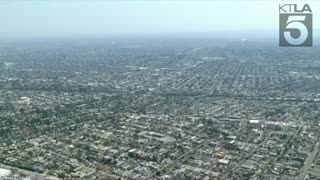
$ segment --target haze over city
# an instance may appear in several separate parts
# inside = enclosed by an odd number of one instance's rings
[[[233,0],[223,1],[219,0],[205,1],[102,1],[98,0],[90,1],[41,1],[37,0],[25,1],[14,0],[12,1],[1,1],[0,4],[1,9],[0,14],[0,35],[6,37],[72,36],[85,35],[128,34],[186,32],[199,32],[206,33],[231,31],[229,32],[250,31],[269,31],[276,34],[278,26],[278,8],[280,1],[255,1],[249,0],[245,1]],[[315,21],[320,19],[316,16],[320,12],[315,11]],[[312,2],[314,9],[319,3]]]

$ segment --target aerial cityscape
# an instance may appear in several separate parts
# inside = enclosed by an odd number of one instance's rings
[[[320,47],[305,49],[301,48],[281,48],[267,41],[256,41],[248,39],[232,39],[197,37],[134,37],[128,38],[54,39],[0,43],[0,179],[47,180],[61,179],[142,180],[217,180],[222,179],[247,180],[290,180],[320,180],[320,156],[319,152],[320,122]]]

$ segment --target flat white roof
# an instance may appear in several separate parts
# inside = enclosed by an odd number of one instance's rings
[[[249,120],[249,123],[253,124],[257,124],[261,122],[258,120]]]
[[[0,177],[5,177],[10,175],[11,173],[11,171],[9,170],[0,168]]]

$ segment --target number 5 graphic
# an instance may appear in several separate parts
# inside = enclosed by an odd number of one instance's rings
[[[308,36],[308,29],[304,23],[303,24],[304,20],[305,22],[306,16],[297,16],[291,15],[293,16],[289,16],[286,25],[286,31],[284,32],[284,36],[287,42],[291,44],[292,45],[300,45],[304,43],[307,40]],[[293,30],[297,30],[300,32],[300,36],[296,38],[292,37],[291,31]]]

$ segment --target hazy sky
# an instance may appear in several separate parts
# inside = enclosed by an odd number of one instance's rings
[[[97,35],[115,33],[134,33],[147,32],[151,33],[164,32],[205,32],[251,30],[278,30],[278,8],[280,0],[267,0],[263,1],[259,0],[223,0],[211,0],[193,1],[189,0],[185,1],[181,0],[147,0],[143,1],[131,0],[124,1],[82,0],[33,0],[26,1],[4,0],[0,2],[0,36],[4,37],[37,36],[84,35],[89,35],[93,34]],[[316,7],[320,7],[319,3],[310,7],[315,11]],[[314,22],[320,21],[314,12]]]

